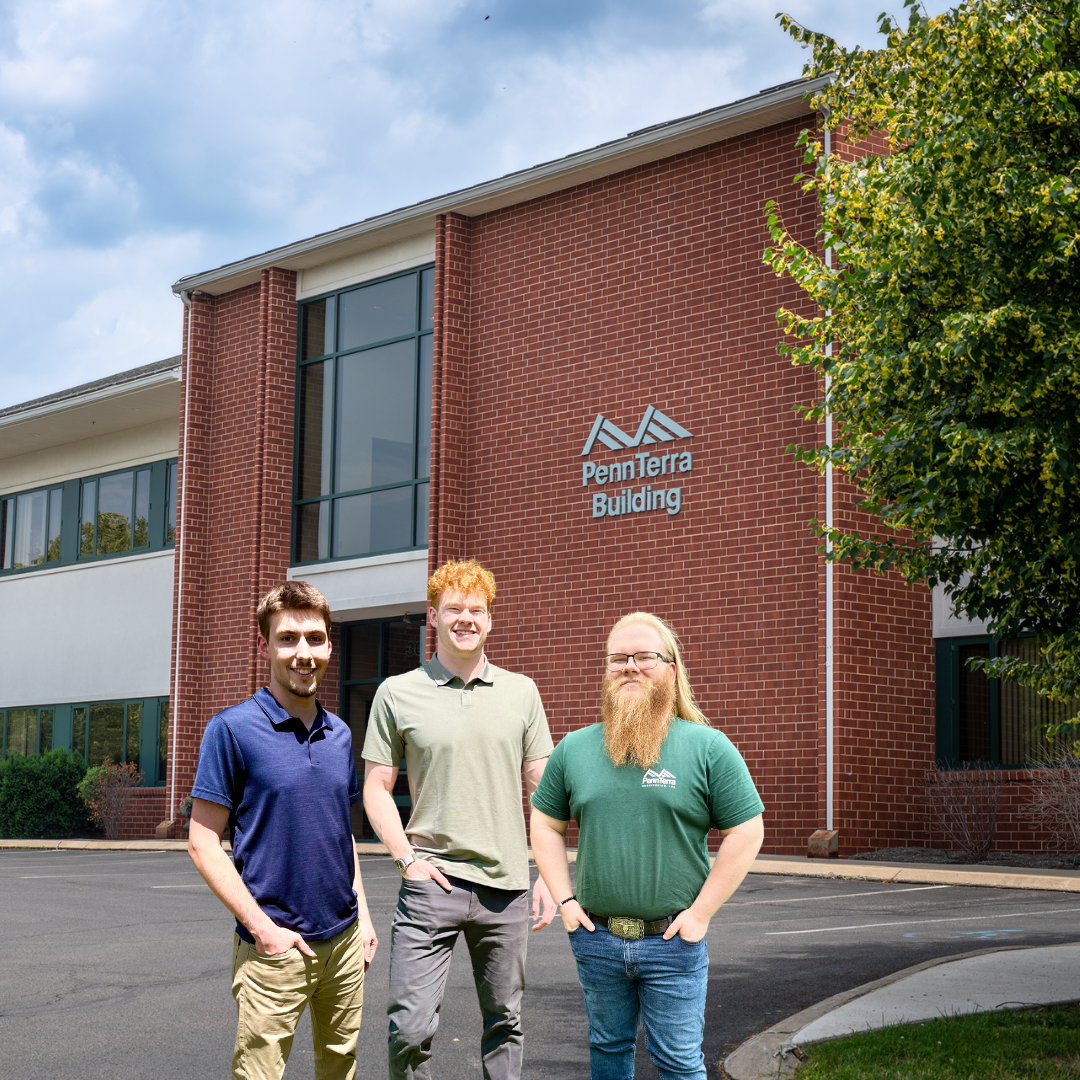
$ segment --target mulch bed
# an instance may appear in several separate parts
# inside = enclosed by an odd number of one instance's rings
[[[962,851],[925,848],[921,847],[893,847],[870,852],[864,852],[849,856],[850,859],[874,862],[909,863],[932,863],[954,865],[992,865],[1042,869],[1080,870],[1080,854],[1048,853],[991,852],[982,863],[977,863]]]

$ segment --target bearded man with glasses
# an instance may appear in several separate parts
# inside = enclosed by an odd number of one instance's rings
[[[631,1080],[639,1019],[644,1021],[647,1049],[663,1080],[706,1080],[702,1046],[708,967],[706,936],[710,919],[741,883],[762,844],[762,803],[740,754],[722,733],[712,728],[696,705],[683,666],[676,634],[664,620],[642,611],[622,617],[608,636],[600,723],[570,733],[556,746],[532,799],[531,837],[537,868],[558,903],[576,961],[588,1017],[592,1080]],[[580,824],[575,890],[571,888],[564,838],[571,818]],[[706,839],[712,827],[723,837],[711,870]]]

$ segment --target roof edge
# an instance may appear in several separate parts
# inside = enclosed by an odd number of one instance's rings
[[[177,356],[63,391],[0,410],[0,427],[5,427],[104,400],[180,380],[181,357]]]
[[[811,111],[807,98],[829,82],[827,76],[815,79],[797,80],[716,108],[649,127],[599,146],[367,219],[204,272],[182,277],[171,286],[174,293],[201,290],[219,294],[255,282],[262,269],[272,266],[298,270],[317,263],[309,257],[327,249],[363,246],[366,237],[374,247],[380,233],[385,242],[424,231],[438,214],[452,212],[473,216],[566,188],[753,130],[758,130]]]

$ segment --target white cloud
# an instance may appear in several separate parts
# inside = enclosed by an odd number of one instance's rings
[[[0,406],[171,354],[179,348],[181,312],[168,287],[178,277],[623,136],[628,132],[729,101],[798,76],[805,56],[774,22],[776,0],[544,0],[229,0],[8,0],[0,6],[0,235],[3,239],[0,378]],[[872,44],[874,21],[862,0],[794,0],[785,7],[809,25]]]

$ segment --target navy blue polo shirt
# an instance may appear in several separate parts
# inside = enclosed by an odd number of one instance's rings
[[[228,807],[234,828],[233,858],[237,871],[258,904],[277,925],[297,932],[306,940],[325,940],[334,936],[357,919],[357,901],[353,887],[354,861],[350,809],[360,795],[348,725],[321,707],[309,733],[300,720],[288,714],[265,687],[250,698],[213,716],[204,732],[192,796]],[[253,936],[238,921],[236,931],[245,940],[253,943]]]

